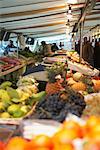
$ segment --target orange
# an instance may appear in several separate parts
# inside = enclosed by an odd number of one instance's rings
[[[4,150],[5,144],[4,143],[0,141],[0,150]]]
[[[68,141],[70,141],[76,138],[77,137],[75,133],[74,134],[73,130],[67,130],[69,129],[65,130],[63,129],[61,130],[53,136],[53,140],[55,143],[64,144],[68,143]]]
[[[100,140],[98,141],[93,141],[91,140],[85,144],[84,145],[83,150],[100,150]]]
[[[100,139],[100,119],[93,116],[89,118],[86,124],[85,129],[85,136],[91,138],[95,138],[96,140],[96,138],[99,139]]]
[[[52,145],[51,138],[45,135],[40,135],[36,136],[31,142],[30,141],[31,145],[33,145],[33,146],[38,148],[39,147],[44,147],[48,148],[52,147]]]
[[[65,143],[67,144],[61,144],[55,143],[55,144],[52,150],[74,150],[74,146],[69,142]]]
[[[82,126],[80,126],[77,122],[73,121],[66,121],[63,123],[63,127],[66,131],[66,128],[68,130],[72,130],[76,136],[76,137],[81,138],[83,137],[83,133]]]
[[[52,150],[50,148],[42,147],[38,148],[33,149],[35,150]]]
[[[27,141],[20,137],[15,137],[11,139],[7,144],[5,150],[24,150],[27,143]]]

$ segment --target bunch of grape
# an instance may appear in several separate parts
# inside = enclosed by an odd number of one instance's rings
[[[58,93],[51,95],[44,99],[39,102],[36,107],[35,112],[36,118],[41,119],[51,119],[61,122],[63,122],[67,116],[68,113],[71,113],[79,117],[81,116],[84,109],[86,105],[86,104],[83,97],[79,94],[76,92],[72,90],[67,90],[63,93]]]

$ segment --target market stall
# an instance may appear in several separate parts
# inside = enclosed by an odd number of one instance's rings
[[[65,2],[62,0],[46,0],[48,1],[37,0],[36,2],[23,0],[22,1],[18,0],[14,3],[12,0],[8,3],[5,3],[9,1],[0,2],[0,9],[2,13],[1,24],[5,29],[1,29],[9,33],[18,33],[17,40],[17,51],[6,54],[6,56],[0,56],[0,150],[100,150],[100,71],[89,63],[84,60],[81,55],[82,51],[82,39],[85,35],[85,32],[92,27],[88,25],[88,20],[92,22],[91,15],[98,14],[98,10],[100,5],[98,0],[94,1],[92,0],[73,2],[69,1]],[[67,41],[71,43],[73,48],[73,42],[75,45],[75,35],[79,41],[80,39],[80,56],[74,49],[67,48],[67,50],[63,49],[64,45],[65,39],[60,42],[60,49],[54,52],[46,53],[45,45],[42,49],[40,44],[38,50],[39,51],[34,51],[31,44],[27,45],[27,39],[30,39],[28,43],[31,43],[31,38],[34,46],[35,41],[39,41],[41,37],[47,37],[49,42],[48,36],[65,34],[66,31],[67,38],[71,31],[71,39]],[[7,33],[0,39],[2,44]],[[17,39],[12,34],[11,39]],[[52,46],[48,42],[47,47]],[[99,39],[99,30],[97,36]],[[65,14],[67,8],[67,14]],[[26,37],[26,43],[24,40]],[[66,15],[67,17],[67,23],[66,20]],[[93,26],[97,23],[96,21]],[[72,15],[73,19],[71,20]]]

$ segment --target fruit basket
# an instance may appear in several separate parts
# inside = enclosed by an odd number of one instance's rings
[[[46,95],[45,91],[39,92],[38,91],[38,87],[37,89],[38,83],[32,78],[28,77],[24,77],[20,79],[17,84],[18,88],[16,89],[14,89],[10,86],[12,86],[12,83],[8,81],[5,82],[0,85],[0,119],[0,123],[7,122],[13,123],[13,121],[18,122],[18,124],[20,120],[27,118],[31,117],[30,116],[33,112],[35,108],[37,102]]]
[[[18,124],[19,126],[22,120],[30,118],[30,117],[33,113],[35,109],[36,103],[36,101],[33,105],[31,110],[24,116],[20,118],[0,118],[0,124],[3,125],[16,125],[17,126]]]

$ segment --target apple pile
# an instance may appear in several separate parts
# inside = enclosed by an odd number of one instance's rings
[[[0,150],[100,150],[100,118],[92,117],[90,117],[87,122],[83,125],[75,121],[69,120],[71,121],[65,121],[62,125],[57,133],[52,136],[54,137],[49,137],[45,135],[42,135],[34,136],[32,140],[29,141],[21,137],[14,137],[8,141],[9,142],[5,144],[5,143],[0,142]]]

